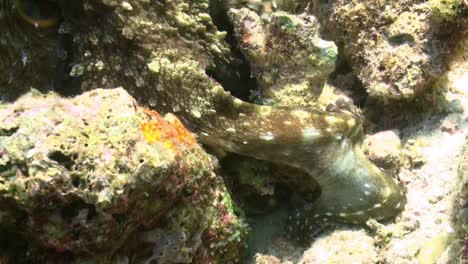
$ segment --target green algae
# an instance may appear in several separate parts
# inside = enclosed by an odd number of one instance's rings
[[[454,22],[454,21],[463,10],[465,3],[461,0],[430,0],[429,2],[431,9],[431,13],[434,17],[437,21],[438,20],[446,22]]]

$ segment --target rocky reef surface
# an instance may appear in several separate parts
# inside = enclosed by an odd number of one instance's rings
[[[451,54],[457,39],[463,34],[463,16],[466,12],[466,2],[459,0],[403,1],[320,1],[313,1],[314,13],[322,24],[326,35],[337,43],[343,56],[349,61],[353,70],[362,82],[370,97],[385,101],[411,99],[430,89],[436,80],[446,71],[448,63],[447,59]]]
[[[363,263],[423,263],[464,261],[466,237],[464,182],[464,165],[458,165],[466,131],[466,66],[466,43],[458,41],[466,35],[466,3],[462,1],[370,1],[144,0],[104,0],[54,1],[0,0],[0,91],[2,96],[0,138],[0,240],[4,262],[84,262],[89,261],[123,263],[234,263],[243,262],[276,263],[283,261],[344,263],[353,260]],[[221,158],[223,179],[216,172],[217,159],[207,154],[197,142],[203,143]],[[234,201],[247,210],[252,236],[244,240],[247,228]],[[225,171],[226,152],[237,153]],[[248,252],[241,258],[240,247],[245,240],[249,244]]]
[[[435,84],[444,91],[436,108],[424,113],[414,123],[399,130],[381,132],[368,136],[365,141],[365,151],[369,158],[383,167],[393,170],[397,167],[397,174],[405,187],[408,200],[402,213],[392,222],[381,223],[371,220],[366,223],[367,228],[360,228],[345,226],[321,234],[311,244],[304,247],[298,247],[291,243],[273,227],[268,232],[276,234],[268,237],[269,247],[261,249],[250,259],[251,263],[348,263],[352,261],[359,263],[436,263],[440,264],[459,263],[468,263],[467,224],[467,169],[466,165],[468,138],[468,92],[466,88],[467,69],[466,54],[466,40],[459,43],[448,71]],[[268,218],[264,222],[272,222]]]
[[[1,104],[0,109],[1,152],[0,163],[0,202],[1,206],[0,223],[3,244],[17,236],[27,241],[29,247],[19,254],[22,261],[42,262],[49,259],[33,251],[47,248],[51,250],[49,258],[57,258],[63,261],[93,260],[102,263],[125,259],[134,263],[150,263],[151,259],[163,263],[202,263],[206,261],[225,263],[236,260],[247,225],[234,213],[232,202],[221,178],[214,173],[214,161],[197,143],[194,135],[185,129],[178,119],[172,115],[161,116],[155,112],[137,106],[134,100],[123,88],[106,90],[98,89],[70,99],[64,99],[53,93],[48,94],[30,93],[20,98],[14,104]]]

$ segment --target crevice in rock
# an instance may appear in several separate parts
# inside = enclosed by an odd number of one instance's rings
[[[60,151],[54,151],[48,154],[48,158],[57,162],[65,167],[66,169],[71,170],[71,167],[72,169],[74,163],[71,157],[67,155],[66,155]]]
[[[230,46],[232,58],[229,63],[219,61],[215,61],[215,66],[206,71],[207,75],[219,82],[222,86],[234,96],[239,98],[245,101],[249,101],[249,97],[252,90],[257,90],[257,85],[256,78],[251,75],[253,75],[249,64],[245,57],[240,50],[238,44],[233,27],[229,20],[226,9],[223,9],[218,6],[214,7],[210,4],[210,14],[214,23],[218,30],[227,32],[226,41]]]
[[[354,73],[351,67],[342,56],[339,55],[334,72],[330,73],[329,79],[330,83],[350,97],[353,101],[354,104],[360,108],[363,108],[366,104],[368,98],[368,94],[364,86],[357,75]]]
[[[13,128],[4,129],[6,128],[0,129],[0,136],[7,136],[5,137],[11,136],[17,132],[19,128],[20,127],[11,127]]]
[[[415,41],[413,36],[409,34],[398,34],[400,35],[396,35],[389,38],[388,40],[391,45],[395,47],[395,46],[399,46],[405,44],[407,44],[411,46],[414,44],[414,40]]]
[[[73,199],[67,204],[61,208],[61,215],[66,223],[72,223],[73,219],[79,215],[81,210],[87,210],[86,213],[86,219],[89,220],[93,219],[96,215],[96,209],[94,205],[86,203],[85,201],[80,198],[75,198],[77,199]]]

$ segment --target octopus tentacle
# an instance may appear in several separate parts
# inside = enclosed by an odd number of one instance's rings
[[[322,221],[331,220],[355,224],[362,224],[370,218],[385,219],[393,217],[404,206],[404,195],[400,187],[394,179],[372,163],[365,157],[361,149],[362,131],[361,117],[356,113],[344,110],[337,112],[328,112],[317,109],[295,109],[283,107],[263,106],[246,103],[232,96],[202,72],[195,79],[192,71],[190,78],[186,78],[175,87],[171,84],[172,80],[159,79],[160,84],[166,88],[152,97],[157,98],[165,98],[165,110],[173,108],[184,109],[177,113],[186,124],[199,133],[201,141],[236,153],[292,166],[304,170],[319,183],[322,189],[321,195],[312,206],[308,206],[291,221],[290,228],[300,232],[307,240],[313,234],[307,228]],[[182,89],[190,88],[193,94],[197,87],[205,87],[204,98],[184,95],[185,101],[167,98],[173,93],[189,94]],[[167,72],[161,76],[168,76]],[[171,87],[178,90],[171,91]],[[184,102],[188,105],[179,105]]]
[[[363,224],[370,218],[381,220],[389,219],[402,210],[405,202],[405,197],[402,189],[394,179],[369,161],[364,155],[360,147],[360,143],[351,143],[346,139],[336,144],[331,144],[327,152],[332,156],[334,160],[325,161],[331,157],[324,156],[319,164],[331,164],[329,168],[323,168],[307,166],[306,169],[309,174],[314,176],[322,188],[321,196],[311,205],[302,209],[289,219],[289,231],[294,231],[295,239],[302,241],[308,241],[316,234],[315,227],[320,227],[321,223],[329,221],[353,224]]]

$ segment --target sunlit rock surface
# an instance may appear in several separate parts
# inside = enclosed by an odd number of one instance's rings
[[[233,213],[233,204],[223,182],[214,172],[215,166],[211,157],[197,144],[195,136],[185,128],[174,115],[161,116],[157,113],[138,106],[128,93],[121,88],[108,90],[98,89],[71,99],[63,99],[55,94],[43,94],[32,92],[22,97],[12,104],[1,104],[0,109],[0,230],[2,237],[15,235],[29,242],[29,246],[17,257],[33,261],[60,259],[72,255],[72,259],[87,258],[107,262],[117,258],[139,263],[165,259],[165,263],[192,263],[199,260],[208,260],[216,262],[236,261],[246,225]],[[35,255],[35,248],[50,250]]]
[[[437,79],[447,70],[447,62],[466,24],[466,4],[461,0],[441,1],[437,0],[427,1],[409,1],[405,0],[397,1],[323,1],[315,0],[313,4],[313,12],[322,24],[325,34],[335,41],[340,50],[362,82],[370,96],[384,101],[408,99],[413,98],[422,92],[429,90]]]

